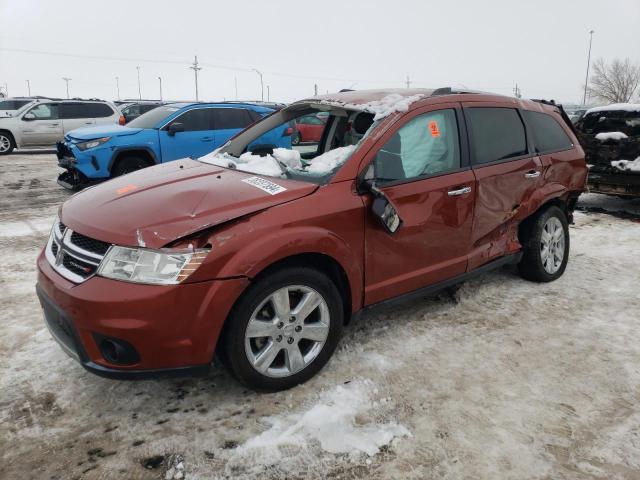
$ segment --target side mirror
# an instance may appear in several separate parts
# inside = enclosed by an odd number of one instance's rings
[[[400,228],[403,222],[398,213],[395,207],[383,191],[378,188],[373,180],[366,180],[361,183],[361,188],[365,188],[375,196],[372,206],[372,212],[379,220],[382,225],[388,233],[393,234]]]
[[[23,120],[27,121],[31,121],[36,119],[35,115],[32,113],[28,113],[23,116]]]
[[[184,132],[184,126],[182,123],[176,122],[169,125],[167,132],[169,136],[173,136],[177,133],[180,132]]]

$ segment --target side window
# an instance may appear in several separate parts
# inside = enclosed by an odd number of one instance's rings
[[[524,111],[523,114],[527,123],[532,131],[532,134],[535,147],[537,153],[541,153],[571,149],[573,147],[573,143],[557,121],[550,115],[540,112]]]
[[[187,112],[175,119],[170,123],[183,123],[185,132],[192,131],[196,131],[211,130],[211,128],[208,112],[209,109],[204,109],[194,109]]]
[[[88,118],[102,118],[111,116],[114,112],[109,105],[102,103],[90,103],[86,104],[85,103],[86,113],[88,113]]]
[[[78,103],[63,103],[60,108],[61,112],[61,118],[66,119],[73,119],[90,118],[87,110],[84,104]]]
[[[460,169],[460,153],[458,129],[455,111],[450,109],[426,113],[418,116],[402,126],[386,143],[378,152],[374,161],[375,178],[381,183],[435,175],[450,171]]]
[[[248,111],[244,109],[234,108],[216,108],[211,110],[213,110],[214,127],[216,130],[233,129],[243,129],[250,125],[253,121]]]
[[[58,113],[58,104],[44,103],[46,104],[40,104],[31,109],[28,113],[33,114],[37,120],[53,120],[59,118]]]
[[[465,109],[465,115],[468,121],[471,138],[471,148],[473,161],[480,164],[503,160],[523,155],[527,153],[526,135],[523,123],[517,111],[510,108],[495,108],[475,107]]]

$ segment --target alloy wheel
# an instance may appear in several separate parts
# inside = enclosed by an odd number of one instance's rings
[[[549,274],[555,274],[560,268],[564,260],[565,248],[565,233],[561,221],[556,217],[552,215],[547,221],[542,229],[540,251],[542,264],[545,270]]]
[[[3,153],[9,151],[11,147],[11,140],[5,135],[0,135],[0,153]]]
[[[301,371],[317,358],[322,350],[329,334],[330,324],[330,314],[326,300],[314,289],[301,285],[291,285],[279,289],[267,296],[254,311],[247,325],[245,333],[245,352],[250,363],[254,369],[263,375],[276,378],[288,377]]]

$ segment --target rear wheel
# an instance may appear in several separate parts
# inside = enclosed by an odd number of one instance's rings
[[[7,132],[0,131],[0,155],[8,155],[13,151],[15,147],[15,143],[13,138],[11,134]]]
[[[299,133],[296,133],[293,137],[291,141],[292,145],[299,145],[301,141],[301,138]]]
[[[334,283],[325,275],[313,269],[302,267],[289,267],[264,277],[249,287],[233,310],[228,319],[221,345],[225,363],[242,383],[257,390],[274,391],[288,389],[311,378],[326,364],[336,347],[341,334],[343,322],[343,307],[341,297]]]
[[[568,224],[565,213],[559,207],[553,206],[538,214],[530,220],[524,230],[523,257],[519,265],[519,271],[524,278],[539,282],[548,282],[557,279],[564,273],[568,260],[570,243]]]
[[[141,169],[150,166],[150,162],[146,159],[142,157],[138,156],[127,156],[117,160],[117,161],[111,172],[112,173],[112,177],[116,177],[130,173]]]

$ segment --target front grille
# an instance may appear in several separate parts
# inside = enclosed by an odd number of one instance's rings
[[[59,274],[75,283],[82,283],[96,273],[103,258],[110,247],[108,243],[93,239],[72,230],[59,222],[53,229],[45,253],[48,261]]]
[[[105,255],[110,246],[109,244],[104,242],[87,237],[79,233],[74,231],[71,235],[71,243],[76,246],[90,252],[101,255]]]

